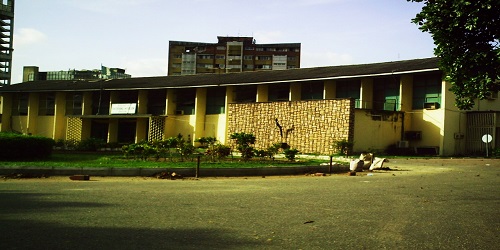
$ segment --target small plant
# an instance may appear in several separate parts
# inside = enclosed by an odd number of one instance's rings
[[[335,141],[333,146],[338,154],[343,156],[347,156],[351,153],[354,143],[344,139],[336,141]]]
[[[254,155],[254,148],[250,145],[255,143],[256,138],[255,138],[254,134],[241,132],[242,133],[235,133],[231,134],[230,138],[236,141],[237,146],[237,150],[241,153],[241,157],[246,161],[253,157]]]
[[[275,155],[278,154],[280,149],[283,149],[282,144],[283,143],[275,143],[267,148],[266,151],[268,157],[273,160],[275,159]]]
[[[287,159],[291,161],[295,161],[295,158],[296,156],[299,152],[300,151],[294,148],[289,148],[284,150],[284,154]]]

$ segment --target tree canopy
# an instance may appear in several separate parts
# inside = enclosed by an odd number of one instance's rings
[[[470,110],[475,104],[475,100],[488,98],[492,93],[500,90],[500,44],[499,40],[500,34],[500,0],[406,0],[410,2],[420,2],[425,4],[422,9],[411,22],[418,24],[421,31],[430,33],[436,46],[434,53],[440,60],[440,69],[445,73],[445,79],[452,84],[451,91],[456,95],[455,104],[459,109]]]

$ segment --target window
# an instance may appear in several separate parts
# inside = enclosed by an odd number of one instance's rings
[[[158,116],[159,115],[165,115],[166,101],[167,91],[164,89],[158,89],[156,90],[149,90],[148,93],[148,113],[154,115]]]
[[[415,75],[413,85],[413,109],[423,109],[425,103],[436,103],[441,104],[441,95],[442,79],[441,74],[423,74],[421,75]]]
[[[296,59],[296,57],[294,56],[288,56],[287,59],[289,61],[295,61]]]
[[[248,85],[244,86],[235,86],[234,89],[234,97],[233,101],[237,103],[247,103],[256,102],[257,89],[257,85]]]
[[[359,80],[341,80],[336,82],[336,98],[354,98],[356,101],[355,108],[360,108],[361,107],[360,102],[360,97],[361,81]]]
[[[182,54],[174,54],[174,58],[177,59],[181,59],[182,58]]]
[[[216,55],[216,59],[225,59],[225,55]]]
[[[137,103],[138,99],[138,91],[136,90],[126,90],[122,91],[118,91],[119,99],[118,103]]]
[[[53,116],[55,113],[55,94],[53,93],[41,93],[39,96],[39,106],[38,115],[43,116]]]
[[[272,60],[272,57],[270,56],[258,56],[257,55],[256,60]]]
[[[290,84],[288,83],[277,83],[279,84],[275,84],[269,85],[268,92],[268,100],[272,102],[275,101],[289,101]]]
[[[264,48],[259,47],[255,49],[257,50],[255,51],[264,51]]]
[[[176,110],[181,112],[186,115],[191,115],[195,113],[195,107],[196,91],[195,87],[190,89],[181,89],[177,90],[176,97]]]
[[[226,50],[226,47],[224,46],[217,46],[216,49],[219,50]]]
[[[245,55],[244,58],[244,60],[253,60],[253,56],[251,55]]]
[[[225,112],[225,108],[226,88],[224,87],[215,87],[211,88],[208,88],[207,91],[206,110],[206,114],[224,114]]]
[[[28,103],[29,95],[26,93],[17,93],[19,94],[14,94],[13,99],[12,111],[12,115],[17,116],[24,116],[28,115]]]
[[[244,49],[248,51],[251,51],[256,49],[253,47],[245,47]]]
[[[266,48],[266,51],[276,51],[276,48]]]
[[[82,115],[83,103],[83,94],[80,92],[76,92],[74,93],[70,93],[66,94],[66,115]]]
[[[400,98],[399,93],[400,85],[400,81],[399,77],[385,77],[381,78],[375,78],[373,84],[373,108],[376,110],[382,110],[395,111],[399,110],[399,104]]]
[[[316,81],[312,82],[303,82],[301,85],[301,100],[318,100],[323,99],[324,85],[322,81]]]
[[[100,90],[102,91],[97,91],[92,93],[92,114],[99,115],[109,115],[110,103],[110,92],[108,91]]]
[[[198,55],[198,59],[212,59],[215,57],[212,55]]]

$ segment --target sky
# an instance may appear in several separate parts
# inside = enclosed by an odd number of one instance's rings
[[[301,43],[301,68],[382,62],[432,57],[434,46],[431,35],[422,32],[410,21],[422,9],[422,4],[409,2],[405,0],[256,0],[250,1],[236,0],[138,0],[16,0],[15,6],[12,84],[22,82],[22,71],[24,66],[38,66],[42,72],[75,69],[98,69],[102,66],[123,68],[134,77],[163,76],[167,74],[169,41],[182,41],[216,43],[218,36],[232,36],[253,37],[258,44],[275,43]]]

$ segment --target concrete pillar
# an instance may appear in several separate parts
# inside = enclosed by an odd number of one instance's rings
[[[412,106],[413,86],[413,75],[402,75],[400,79],[400,99],[399,110],[401,111],[408,112],[412,110]]]
[[[175,104],[176,94],[176,90],[174,89],[169,89],[167,90],[166,103],[166,113],[167,115],[164,130],[164,137],[167,138],[174,136],[177,136],[176,131],[174,131],[175,118],[176,102]]]
[[[26,133],[29,134],[36,134],[37,121],[39,108],[39,94],[37,93],[31,93],[29,94],[28,107],[27,125],[27,129]]]
[[[364,78],[361,80],[360,107],[361,108],[368,109],[372,109],[373,107],[373,79],[371,78]]]
[[[138,92],[137,111],[138,114],[147,114],[148,112],[148,90],[139,90]]]
[[[88,115],[92,115],[92,92],[84,92],[83,95],[82,109],[82,113],[84,116]],[[91,134],[91,119],[87,119],[83,118],[82,121],[81,140],[84,140],[90,138]]]
[[[325,81],[324,82],[324,99],[332,99],[336,98],[336,82],[333,80],[327,80]]]
[[[193,137],[193,141],[201,137],[205,137],[205,127],[206,109],[206,105],[207,89],[205,88],[197,88],[196,90],[195,107],[195,124]]]
[[[118,140],[118,123],[119,125],[118,119],[109,119],[108,136],[107,142],[110,143],[119,141]]]
[[[0,97],[1,104],[0,109],[1,118],[0,121],[0,132],[7,132],[13,130],[10,126],[11,123],[12,107],[13,98],[11,93],[3,93]]]
[[[54,119],[53,136],[55,140],[64,139],[65,139],[66,129],[66,93],[64,92],[56,92],[55,97],[55,106]]]
[[[234,87],[232,86],[227,86],[226,89],[226,94],[225,107],[226,113],[225,120],[224,124],[219,124],[219,126],[223,126],[223,132],[224,130],[223,136],[224,137],[220,138],[221,143],[226,144],[228,144],[229,143],[228,138],[229,138],[228,133],[228,127],[227,125],[229,121],[229,117],[231,114],[232,110],[229,109],[229,105],[227,104],[233,103],[234,95]]]
[[[137,118],[136,125],[136,134],[135,143],[137,143],[143,140],[147,140],[147,134],[149,119],[147,118]],[[148,112],[148,90],[140,90],[138,91],[137,112],[139,114],[147,114]]]
[[[148,126],[149,124],[149,119],[147,118],[137,118],[136,125],[136,134],[135,143],[137,143],[141,141],[149,139],[147,137]]]
[[[266,84],[262,84],[257,86],[257,97],[256,101],[259,102],[268,102],[268,89],[269,85]]]
[[[289,100],[292,101],[297,101],[301,100],[301,84],[297,82],[294,82],[290,84],[290,96]]]

